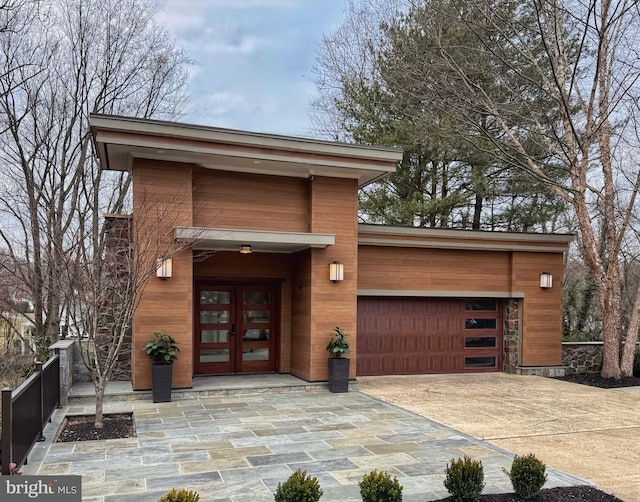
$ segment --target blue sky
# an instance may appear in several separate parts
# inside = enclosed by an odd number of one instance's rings
[[[188,91],[191,99],[188,114],[180,121],[205,125],[291,135],[306,136],[313,135],[309,116],[310,102],[317,93],[312,71],[315,61],[315,53],[322,36],[338,26],[343,15],[346,0],[160,0],[162,8],[155,19],[165,27],[186,52],[190,60]]]

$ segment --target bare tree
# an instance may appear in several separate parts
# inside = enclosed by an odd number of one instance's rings
[[[153,23],[154,7],[145,0],[62,0],[40,4],[37,16],[19,29],[5,32],[0,39],[0,56],[12,70],[0,75],[0,158],[3,174],[0,190],[0,240],[13,260],[26,264],[20,271],[20,280],[30,286],[30,297],[33,302],[35,330],[44,348],[58,336],[61,313],[67,308],[60,293],[68,272],[63,265],[74,245],[89,245],[91,249],[99,248],[101,216],[104,212],[122,212],[126,204],[130,181],[128,173],[106,174],[100,171],[90,149],[89,113],[105,113],[149,117],[170,118],[179,113],[184,102],[182,91],[186,76],[184,68],[185,59],[164,30]],[[78,242],[76,236],[79,228],[85,229],[92,238]]]
[[[640,16],[636,1],[586,0],[582,1],[536,0],[524,5],[533,7],[533,14],[526,12],[525,7],[508,2],[473,0],[466,3],[468,8],[460,11],[460,17],[473,30],[490,24],[497,35],[490,40],[478,37],[466,47],[462,58],[460,49],[441,45],[441,60],[433,69],[437,85],[433,90],[440,98],[442,109],[460,111],[471,106],[503,131],[501,136],[488,136],[500,157],[519,169],[546,183],[575,210],[582,254],[594,280],[602,322],[604,348],[602,376],[614,378],[631,375],[633,358],[640,325],[640,291],[633,292],[627,329],[623,331],[622,272],[622,248],[638,249],[638,240],[632,231],[637,222],[635,210],[640,181],[640,172],[637,167],[640,148],[637,124],[640,99],[640,61],[637,56]],[[473,77],[476,61],[488,52],[507,80],[502,83],[506,92],[498,98]],[[558,162],[568,175],[568,183],[558,183],[558,178],[550,175],[552,163],[539,160],[530,154],[521,134],[523,126],[528,131],[526,138],[533,138],[552,153],[553,162]],[[552,109],[542,111],[529,97],[544,93]]]
[[[106,387],[112,376],[122,352],[123,343],[131,333],[133,315],[139,304],[143,290],[151,278],[155,277],[159,257],[170,258],[192,246],[194,239],[175,241],[172,234],[179,214],[179,202],[187,195],[186,188],[177,187],[170,200],[165,199],[158,205],[152,196],[142,192],[134,216],[109,215],[99,230],[97,240],[93,232],[84,232],[81,228],[76,235],[75,245],[70,248],[66,266],[69,271],[64,291],[68,299],[69,315],[78,334],[78,344],[83,363],[89,372],[96,394],[96,409],[94,427],[103,428],[103,400]]]

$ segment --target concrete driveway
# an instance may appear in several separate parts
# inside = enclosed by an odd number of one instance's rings
[[[492,373],[487,374],[362,377],[358,378],[361,391],[407,409],[517,454],[533,453],[550,467],[593,481],[597,487],[628,502],[640,502],[640,388],[600,389],[546,378]]]

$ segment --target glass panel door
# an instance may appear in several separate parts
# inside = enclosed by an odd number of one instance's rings
[[[217,286],[201,285],[196,288],[195,336],[195,358],[194,365],[196,374],[228,373],[233,371],[234,350],[233,337],[233,318],[235,314],[233,300],[233,288],[226,286]]]
[[[244,372],[275,371],[274,344],[273,337],[275,321],[274,295],[271,287],[265,286],[251,286],[240,287],[238,310],[241,314],[240,331],[242,345],[240,350],[241,354],[240,371]]]
[[[268,372],[276,370],[276,359],[277,305],[276,288],[270,285],[220,285],[203,283],[196,284],[196,303],[194,315],[195,338],[194,343],[194,370],[196,374],[211,374],[253,372]]]

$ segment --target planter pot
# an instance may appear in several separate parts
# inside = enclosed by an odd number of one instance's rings
[[[348,392],[349,378],[350,359],[346,358],[328,358],[329,368],[329,380],[328,378],[330,392],[337,393],[341,393]]]
[[[153,401],[154,403],[163,402],[171,402],[172,374],[172,364],[152,364],[152,387]]]

